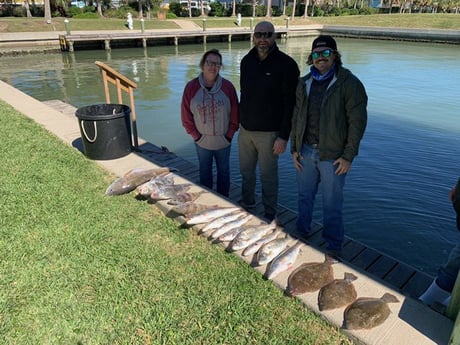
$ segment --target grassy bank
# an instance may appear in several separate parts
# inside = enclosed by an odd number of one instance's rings
[[[188,230],[180,229],[178,224],[162,215],[154,206],[135,199],[132,194],[116,197],[105,197],[104,190],[115,179],[97,165],[4,103],[0,102],[0,135],[3,141],[0,195],[0,248],[2,269],[0,273],[0,331],[2,344],[264,344],[353,344],[341,332],[313,314],[295,299],[285,297],[281,291],[241,260]]]
[[[445,29],[460,30],[460,15],[452,14],[426,14],[391,14],[352,16],[326,17],[315,17],[304,19],[296,17],[294,21],[290,21],[289,25],[302,25],[317,24],[383,27],[434,29]],[[2,22],[0,25],[0,32],[23,32],[46,31],[65,31],[64,18],[53,18],[52,24],[46,24],[43,18],[2,18]],[[99,19],[70,19],[70,23],[72,31],[91,30],[127,30],[124,24],[126,21],[122,19],[114,19],[103,18]],[[144,21],[146,30],[165,29],[175,29],[180,28],[175,21],[169,20],[161,20],[153,19]],[[207,17],[206,22],[206,28],[216,28],[235,27],[234,18],[215,18]],[[282,26],[287,24],[285,18],[275,17],[271,19],[275,25]],[[250,27],[250,18],[243,18],[241,26]],[[203,23],[202,18],[195,18],[191,20],[201,27]],[[141,30],[140,21],[135,18],[134,27],[137,30]],[[264,19],[265,18],[255,18],[254,24]],[[190,20],[185,18],[180,18],[176,20],[180,20]]]

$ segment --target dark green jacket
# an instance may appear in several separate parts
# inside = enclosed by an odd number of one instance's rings
[[[339,67],[327,90],[321,106],[319,136],[319,151],[321,160],[334,160],[341,157],[351,163],[358,153],[360,142],[364,134],[367,122],[367,95],[364,86],[347,68]],[[307,88],[309,89],[312,82],[311,74],[309,73],[299,79],[296,91],[296,102],[292,118],[291,143],[291,153],[301,151],[304,135],[306,130],[308,102]]]
[[[455,191],[453,196],[453,200],[452,201],[454,209],[456,213],[456,218],[457,228],[460,232],[460,177],[455,187]]]

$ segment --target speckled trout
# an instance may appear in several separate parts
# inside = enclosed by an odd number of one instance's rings
[[[192,225],[210,222],[211,221],[215,219],[230,213],[240,210],[240,208],[236,207],[221,207],[219,208],[209,209],[186,217],[186,222],[184,222],[188,225]]]
[[[267,279],[273,279],[275,276],[284,271],[290,270],[293,266],[301,250],[301,248],[304,244],[302,242],[298,242],[290,247],[273,259],[265,275]]]
[[[241,227],[243,225],[253,218],[253,215],[249,214],[250,215],[247,215],[224,224],[220,227],[215,230],[211,235],[211,238],[216,239],[222,235],[223,234],[235,228]]]
[[[231,241],[242,231],[251,226],[247,225],[243,225],[238,227],[237,227],[230,230],[226,232],[217,238],[217,241],[222,242],[227,242]]]
[[[248,256],[254,254],[260,249],[262,245],[271,241],[272,241],[277,238],[282,231],[281,229],[277,229],[279,230],[274,230],[274,231],[265,235],[261,238],[249,246],[245,248],[243,252],[242,253],[243,256]]]
[[[222,226],[227,223],[233,221],[242,217],[247,213],[243,211],[239,211],[241,212],[231,213],[217,218],[207,224],[201,229],[200,228],[200,233],[205,233],[215,229]]]
[[[229,249],[233,251],[237,251],[245,248],[252,244],[277,227],[276,218],[270,224],[266,224],[266,223],[250,227],[240,232],[233,240],[229,245]]]
[[[288,237],[283,238],[279,238],[264,244],[259,250],[256,255],[256,265],[263,265],[267,264],[272,261],[275,257],[285,250],[292,239]]]
[[[219,206],[215,204],[213,205],[203,204],[192,202],[186,202],[184,203],[180,203],[176,205],[173,206],[171,210],[176,213],[184,215],[184,216],[197,213],[209,209],[217,208]]]

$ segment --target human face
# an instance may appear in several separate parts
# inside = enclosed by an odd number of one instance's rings
[[[312,59],[314,67],[322,74],[324,74],[328,72],[332,67],[334,63],[335,57],[335,51],[330,48],[324,47],[320,47],[322,48],[317,48],[312,51]]]
[[[254,32],[254,44],[258,52],[260,58],[265,58],[273,46],[275,41],[274,27],[268,23],[264,22],[256,26]]]
[[[214,81],[217,77],[220,71],[221,65],[221,60],[219,56],[214,54],[209,54],[206,58],[203,65],[203,73],[205,80],[212,81]]]

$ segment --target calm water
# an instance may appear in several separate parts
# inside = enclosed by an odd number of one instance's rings
[[[450,250],[460,237],[454,225],[454,213],[447,196],[449,190],[459,176],[460,142],[460,93],[458,81],[460,77],[460,51],[457,46],[419,43],[342,39],[337,39],[345,66],[351,69],[365,84],[369,97],[369,122],[360,152],[347,179],[345,206],[346,233],[351,237],[428,273],[435,274],[438,266],[445,261]],[[195,153],[191,139],[185,134],[180,122],[180,100],[185,83],[199,73],[198,63],[203,51],[212,48],[220,49],[224,57],[223,76],[233,81],[239,90],[239,63],[251,46],[250,41],[201,45],[191,45],[112,50],[109,54],[104,51],[88,51],[71,54],[53,54],[0,58],[0,78],[39,100],[59,99],[78,107],[105,102],[99,70],[94,61],[101,60],[139,84],[135,94],[139,136],[158,145],[163,145],[185,158],[195,161]],[[294,171],[289,153],[281,157],[281,180],[280,202],[296,210],[296,189]],[[278,42],[281,49],[289,53],[298,63],[303,74],[307,71],[306,60],[312,38],[297,38]],[[236,139],[231,156],[235,162],[232,178],[239,182]],[[321,222],[320,213],[317,209],[316,219]]]

